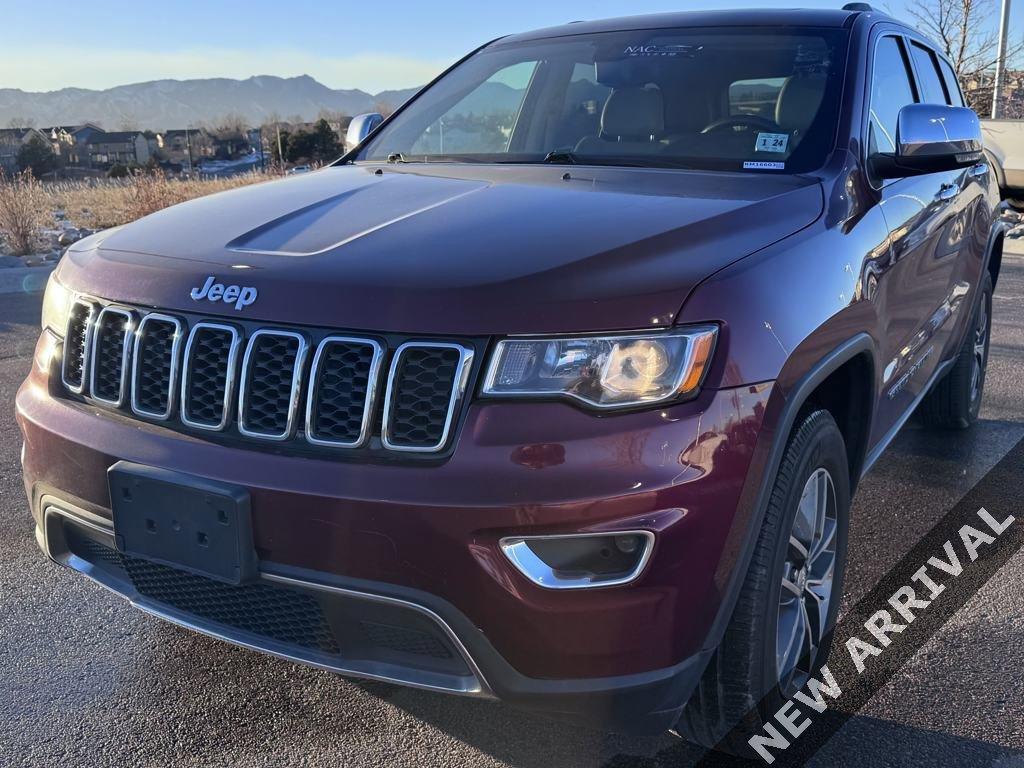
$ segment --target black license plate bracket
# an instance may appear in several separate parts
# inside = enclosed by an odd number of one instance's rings
[[[231,584],[240,584],[255,580],[258,570],[253,541],[249,494],[244,488],[154,467],[121,461],[107,470],[116,546],[125,555],[158,563]]]

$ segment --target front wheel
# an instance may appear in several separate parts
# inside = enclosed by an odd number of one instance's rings
[[[953,366],[921,403],[919,413],[924,426],[934,429],[957,430],[968,428],[977,420],[984,392],[990,341],[993,285],[990,274],[986,274],[981,284],[982,294]]]
[[[842,590],[850,500],[849,471],[844,439],[829,411],[819,410],[808,413],[794,428],[781,463],[742,590],[724,636],[697,689],[681,715],[675,730],[688,741],[742,755],[751,753],[746,739],[771,717],[785,699],[789,699],[826,660]]]

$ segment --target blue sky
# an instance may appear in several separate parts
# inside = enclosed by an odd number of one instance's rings
[[[0,48],[0,86],[34,90],[53,90],[64,87],[103,88],[125,83],[165,78],[242,77],[258,74],[289,76],[308,74],[334,88],[360,88],[371,91],[418,85],[475,46],[500,35],[580,19],[686,9],[767,6],[839,7],[843,2],[750,0],[674,0],[593,0],[493,2],[486,0],[421,0],[417,2],[326,2],[314,0],[251,0],[245,3],[220,3],[207,0],[176,0],[152,5],[136,0],[94,0],[88,3],[66,2],[43,11],[35,3],[11,2],[3,12],[3,44]],[[1024,29],[1024,4],[1019,1],[1013,17],[1017,29]],[[903,15],[905,0],[887,0],[886,5],[896,15]]]

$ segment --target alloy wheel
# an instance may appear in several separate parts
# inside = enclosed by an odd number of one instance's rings
[[[982,298],[973,339],[973,359],[970,396],[972,405],[981,395],[987,354],[988,328],[989,323],[987,302]]]
[[[782,570],[776,644],[776,669],[780,689],[787,698],[803,686],[810,674],[826,631],[835,575],[837,536],[837,506],[835,490],[831,474],[825,468],[817,468],[807,480],[799,500]]]

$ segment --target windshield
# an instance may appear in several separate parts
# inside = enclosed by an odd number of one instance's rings
[[[627,31],[570,36],[538,41],[495,43],[461,64],[410,103],[363,148],[356,159],[382,162],[571,163],[802,173],[822,166],[834,145],[846,34],[843,30],[757,27]]]

